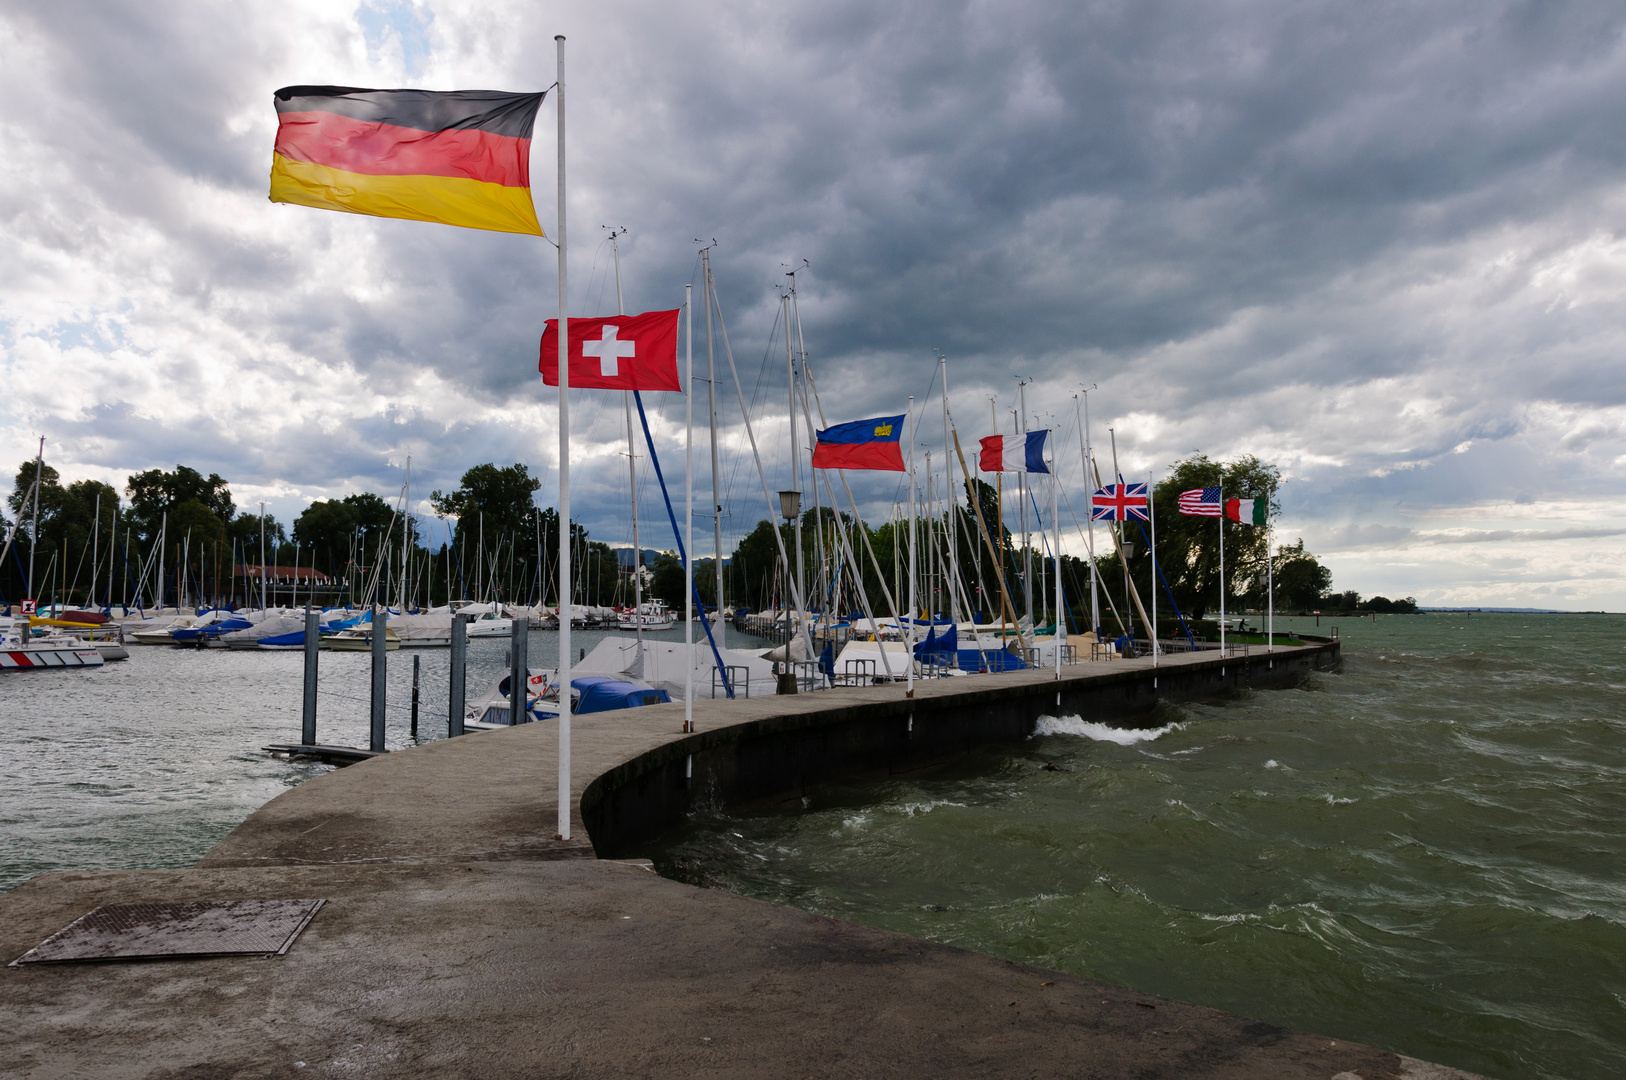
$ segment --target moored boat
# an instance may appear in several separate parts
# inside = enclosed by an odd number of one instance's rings
[[[30,640],[26,625],[10,618],[0,618],[0,672],[16,672],[71,668],[99,667],[103,665],[103,657],[95,646],[64,635],[51,635]]]

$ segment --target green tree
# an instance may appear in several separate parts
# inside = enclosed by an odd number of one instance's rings
[[[351,540],[357,534],[358,520],[355,508],[343,500],[315,500],[294,521],[292,532],[294,540],[309,552],[310,565],[332,574],[341,574],[351,555]]]
[[[1272,517],[1279,509],[1276,498],[1281,479],[1277,467],[1250,455],[1228,462],[1215,462],[1203,454],[1177,462],[1168,477],[1156,485],[1158,563],[1178,605],[1189,618],[1198,618],[1219,607],[1219,557],[1220,529],[1225,532],[1225,577],[1228,596],[1238,598],[1262,594],[1268,553],[1267,529],[1217,518],[1180,515],[1176,510],[1179,494],[1190,489],[1221,486],[1224,499],[1265,499]],[[1114,602],[1121,600],[1121,573],[1114,554],[1102,563],[1102,584],[1118,589]],[[1143,603],[1152,603],[1150,559],[1134,578]],[[1138,527],[1129,523],[1123,535],[1135,544],[1137,554],[1145,549],[1146,541]],[[1106,561],[1116,564],[1109,572]]]
[[[429,498],[437,514],[458,517],[459,528],[477,528],[482,518],[485,537],[494,538],[523,531],[533,522],[534,494],[541,486],[540,480],[530,475],[526,466],[520,462],[506,468],[487,463],[470,468],[463,476],[459,488],[446,494],[436,489]]]
[[[16,475],[13,492],[7,501],[19,523],[19,539],[31,535],[34,501],[30,495],[37,465],[34,459],[28,459],[21,464]],[[65,493],[61,486],[58,470],[46,463],[40,471],[42,481],[38,497],[40,536],[49,538],[52,534],[47,526],[62,509]]]
[[[236,543],[245,561],[258,563],[262,520],[261,515],[245,513],[236,516],[226,526],[227,539]],[[267,562],[271,561],[271,553],[287,539],[284,527],[273,515],[265,514],[263,520]]]
[[[1278,546],[1273,574],[1276,607],[1291,610],[1316,609],[1331,586],[1332,573],[1318,561],[1316,557],[1305,550],[1303,540],[1299,539],[1294,544]]]
[[[649,591],[652,596],[661,600],[674,609],[681,611],[684,603],[684,574],[681,562],[674,552],[659,552],[652,564],[648,564],[652,578]]]
[[[126,490],[131,499],[130,522],[137,532],[149,541],[156,538],[164,514],[172,511],[189,500],[198,502],[217,517],[222,525],[231,520],[236,510],[227,482],[217,474],[212,473],[206,478],[192,468],[178,464],[172,473],[155,468],[130,476]]]

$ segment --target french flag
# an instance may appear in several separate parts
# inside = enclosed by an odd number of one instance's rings
[[[1043,454],[1046,439],[1049,433],[1048,429],[1007,436],[991,436],[980,439],[981,450],[979,462],[980,470],[987,472],[1006,472],[1049,473]]]

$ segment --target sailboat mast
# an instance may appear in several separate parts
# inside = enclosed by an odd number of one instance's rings
[[[795,324],[797,340],[797,352],[800,358],[803,382],[803,414],[811,421],[811,403],[807,400],[810,379],[806,349],[800,321],[796,290],[796,270],[787,273],[791,281],[790,292],[791,316]],[[814,507],[816,556],[821,575],[825,574],[827,566],[822,525],[823,519],[818,484],[810,466]],[[821,597],[826,594],[821,588]],[[790,329],[787,324],[787,336]]]
[[[916,575],[917,552],[915,492],[916,480],[914,465],[914,399],[912,394],[909,398],[908,435],[910,443],[908,459],[909,495],[909,512],[908,613],[907,631],[905,638],[908,648],[906,659],[907,669],[907,696],[913,698],[915,662],[914,644],[915,632],[915,614],[917,610]]]
[[[792,490],[800,492],[799,452],[796,443],[796,380],[790,326],[791,313],[790,298],[787,293],[781,300],[784,317],[787,369],[789,444],[792,478]],[[794,519],[795,556],[794,575],[798,607],[797,619],[808,635],[809,650],[812,651],[812,639],[806,628],[807,618],[801,516],[799,512]],[[787,663],[791,655],[787,638]]]
[[[411,456],[407,456],[402,512],[403,542],[401,564],[401,579],[398,592],[400,614],[405,615],[407,608],[408,553],[410,546],[410,470]],[[297,548],[296,550],[296,586],[297,584]]]
[[[30,532],[30,555],[27,588],[30,593],[35,593],[35,553],[39,540],[38,521],[40,488],[42,487],[43,447],[45,439],[40,437],[36,460],[32,522]]]
[[[1034,612],[1032,574],[1032,541],[1027,514],[1029,491],[1024,472],[1019,472],[1017,476],[1019,492],[1019,518],[1022,528],[1023,562],[1023,585],[1026,614],[1031,624],[1034,620]],[[1027,417],[1025,407],[1025,387],[1029,380],[1018,379],[1019,417],[1016,429],[1022,434],[1027,434]]]
[[[265,558],[265,504],[262,500],[259,505],[261,510],[259,523],[260,529],[260,550],[261,606],[262,612],[266,607],[266,581]]]
[[[641,544],[638,520],[635,431],[633,426],[631,392],[624,390],[623,395],[628,444],[629,484],[631,494],[632,536],[634,555],[632,566],[633,590],[633,608],[638,658],[643,658],[643,622],[641,594]],[[611,229],[610,236],[612,248],[618,309],[618,315],[625,315],[624,302],[619,264],[618,239],[626,233],[624,229]]]
[[[1077,411],[1074,419],[1080,423],[1082,465],[1088,494],[1086,502],[1086,520],[1088,551],[1090,564],[1091,616],[1091,634],[1099,635],[1100,621],[1096,558],[1093,536],[1093,500],[1096,487],[1090,471],[1090,462],[1092,451],[1089,434],[1088,413],[1088,389],[1083,392],[1083,418],[1079,420]]]
[[[101,497],[98,491],[95,507],[95,517],[93,522],[92,569],[90,577],[91,583],[87,593],[88,598],[86,606],[91,608],[95,607],[94,600],[95,583],[99,569],[99,540],[100,506]]]
[[[717,416],[715,390],[714,349],[712,310],[716,303],[715,288],[709,263],[709,247],[702,249],[704,296],[706,307],[708,411],[712,490],[712,514],[714,525],[714,563],[715,585],[714,609],[718,614],[718,629],[722,647],[726,647],[726,626],[721,614],[724,602],[723,559],[721,529],[720,468],[717,434]]]

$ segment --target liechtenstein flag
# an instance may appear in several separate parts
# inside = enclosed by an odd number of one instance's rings
[[[903,471],[905,466],[901,452],[900,438],[905,416],[899,415],[847,422],[818,432],[812,463],[814,468],[831,469]]]
[[[981,450],[979,464],[981,470],[987,472],[1007,472],[1050,473],[1042,455],[1049,429],[1007,436],[991,436],[980,439]]]

